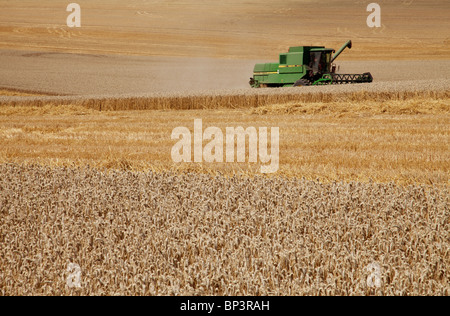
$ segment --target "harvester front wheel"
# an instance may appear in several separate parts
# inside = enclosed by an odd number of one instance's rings
[[[310,86],[311,84],[309,80],[305,79],[300,79],[296,81],[293,86],[295,87],[304,86]]]

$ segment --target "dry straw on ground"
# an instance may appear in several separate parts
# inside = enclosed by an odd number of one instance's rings
[[[328,184],[295,179],[257,177],[252,179],[194,174],[179,175],[164,173],[103,172],[87,168],[48,168],[2,164],[0,170],[0,295],[105,295],[423,295],[449,295],[449,195],[447,189],[428,186],[401,187],[391,184],[332,183]],[[68,288],[66,281],[68,276],[67,267],[72,262],[81,267],[81,288]],[[370,272],[366,269],[372,262],[381,265],[381,287],[370,287],[367,282]]]
[[[85,12],[102,12],[102,14],[82,14],[82,28],[69,28],[64,24],[66,16],[61,4],[53,0],[40,0],[31,10],[27,1],[4,1],[0,12],[2,47],[11,49],[98,54],[181,56],[207,56],[231,58],[272,59],[280,51],[294,45],[322,45],[337,49],[349,38],[356,44],[341,57],[353,60],[372,60],[449,59],[450,44],[448,32],[448,0],[382,1],[382,28],[368,28],[365,23],[368,15],[366,11],[367,1],[346,0],[321,2],[315,1],[276,1],[270,0],[221,2],[200,0],[154,1],[130,0],[125,2],[87,1],[80,4]],[[173,70],[168,66],[168,73]],[[173,84],[178,83],[175,77]],[[38,15],[35,8],[39,9]]]
[[[223,130],[228,126],[280,127],[280,169],[276,175],[293,176],[324,181],[361,181],[394,182],[402,184],[432,184],[447,185],[449,180],[448,146],[450,133],[449,128],[449,97],[382,101],[372,100],[361,101],[299,102],[270,104],[249,109],[121,111],[99,111],[77,105],[17,106],[0,106],[0,162],[35,163],[52,166],[80,166],[87,165],[125,170],[182,171],[188,170],[214,174],[218,172],[229,175],[236,173],[259,174],[259,166],[255,164],[173,164],[171,158],[171,148],[176,142],[170,138],[173,128],[183,125],[192,131],[194,119],[202,118],[204,127],[215,126]]]

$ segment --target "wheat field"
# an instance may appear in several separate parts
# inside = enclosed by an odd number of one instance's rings
[[[238,295],[380,295],[450,295],[450,218],[449,214],[450,72],[449,2],[444,0],[382,1],[382,27],[366,28],[367,2],[350,0],[309,1],[231,0],[226,2],[213,0],[78,1],[82,9],[82,28],[68,28],[66,4],[61,1],[0,1],[0,242],[0,296],[28,295]],[[201,119],[204,127],[280,127],[279,170],[274,174],[260,175],[260,163],[173,163],[171,131],[180,125],[193,131],[194,119]],[[292,45],[321,45],[337,49],[350,38],[355,44],[338,58],[339,73],[372,72],[375,82],[368,84],[274,89],[249,89],[247,83],[255,63],[273,61]]]
[[[442,295],[449,296],[449,232],[448,189],[421,185],[401,187],[392,183],[386,184],[347,182],[324,183],[297,179],[257,177],[253,178],[213,176],[196,173],[188,174],[118,171],[103,172],[89,168],[55,168],[1,164],[0,169],[0,295]],[[79,288],[68,288],[69,264],[76,264],[80,266]],[[374,287],[369,282],[373,265],[378,266],[379,279]]]
[[[426,94],[381,94],[379,99],[364,94],[329,97],[323,94],[295,100],[281,99],[255,106],[193,110],[171,109],[149,110],[101,110],[94,106],[40,104],[2,105],[0,111],[0,295],[442,295],[449,296],[449,196],[448,192],[449,100],[446,91]],[[170,157],[172,128],[183,125],[192,130],[194,118],[201,118],[206,126],[262,126],[280,126],[280,170],[272,176],[260,176],[257,164],[240,163],[220,164],[174,164]],[[72,264],[79,265],[79,287],[69,288]]]
[[[422,91],[287,94],[258,92],[253,95],[189,96],[184,99],[155,98],[157,103],[119,99],[114,104],[93,99],[74,104],[20,103],[0,106],[0,295],[442,295],[449,296],[449,158],[448,154],[450,109],[448,90]],[[242,163],[202,164],[174,164],[169,154],[174,143],[170,137],[173,127],[185,126],[192,130],[195,118],[201,118],[205,126],[280,126],[280,170],[274,175],[260,176],[257,164]],[[69,287],[73,264],[79,267],[79,287]],[[189,109],[197,102],[205,102],[197,108]]]
[[[82,105],[13,105],[0,107],[0,295],[442,295],[449,296],[449,215],[448,186],[449,102],[447,91],[431,94],[380,94],[378,99],[365,94],[328,97],[324,94],[278,103],[264,103],[260,106],[195,110],[102,110]],[[280,126],[280,171],[273,176],[260,176],[257,164],[175,164],[170,161],[171,131],[176,125],[191,128],[195,118],[202,118],[204,124],[224,128],[232,122],[236,126]],[[70,266],[79,265],[79,287],[69,287]],[[376,286],[370,282],[378,266]]]

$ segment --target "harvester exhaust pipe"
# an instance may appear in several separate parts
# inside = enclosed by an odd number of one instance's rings
[[[345,49],[346,48],[348,47],[350,50],[352,47],[352,41],[350,40],[346,42],[334,55],[331,60],[331,64]]]

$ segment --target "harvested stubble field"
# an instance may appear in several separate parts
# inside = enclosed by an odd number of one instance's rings
[[[337,48],[350,38],[361,43],[353,48],[349,60],[373,60],[448,59],[450,46],[449,29],[449,4],[447,0],[427,0],[399,1],[377,0],[382,8],[382,28],[366,28],[368,2],[351,0],[329,0],[320,2],[308,0],[282,1],[262,0],[230,0],[226,1],[208,0],[145,0],[129,0],[125,2],[114,0],[77,0],[82,9],[82,28],[70,28],[66,26],[67,13],[65,9],[68,3],[62,0],[20,1],[0,0],[0,45],[5,48],[12,49],[95,54],[109,54],[159,56],[204,56],[240,59],[244,58],[273,58],[273,52],[288,47],[293,41],[300,40],[309,45],[325,45]]]
[[[88,168],[51,168],[35,166],[22,167],[14,164],[1,164],[0,169],[0,267],[0,294],[5,295],[118,295],[419,295],[449,295],[449,265],[450,259],[448,193],[446,188],[418,186],[399,187],[394,184],[358,183],[323,183],[296,179],[256,177],[252,179],[195,174],[149,173],[112,171],[104,172]],[[68,263],[77,263],[81,269],[81,288],[68,288],[66,283]],[[381,283],[378,288],[369,286],[367,280],[373,272],[368,267],[378,263]]]

